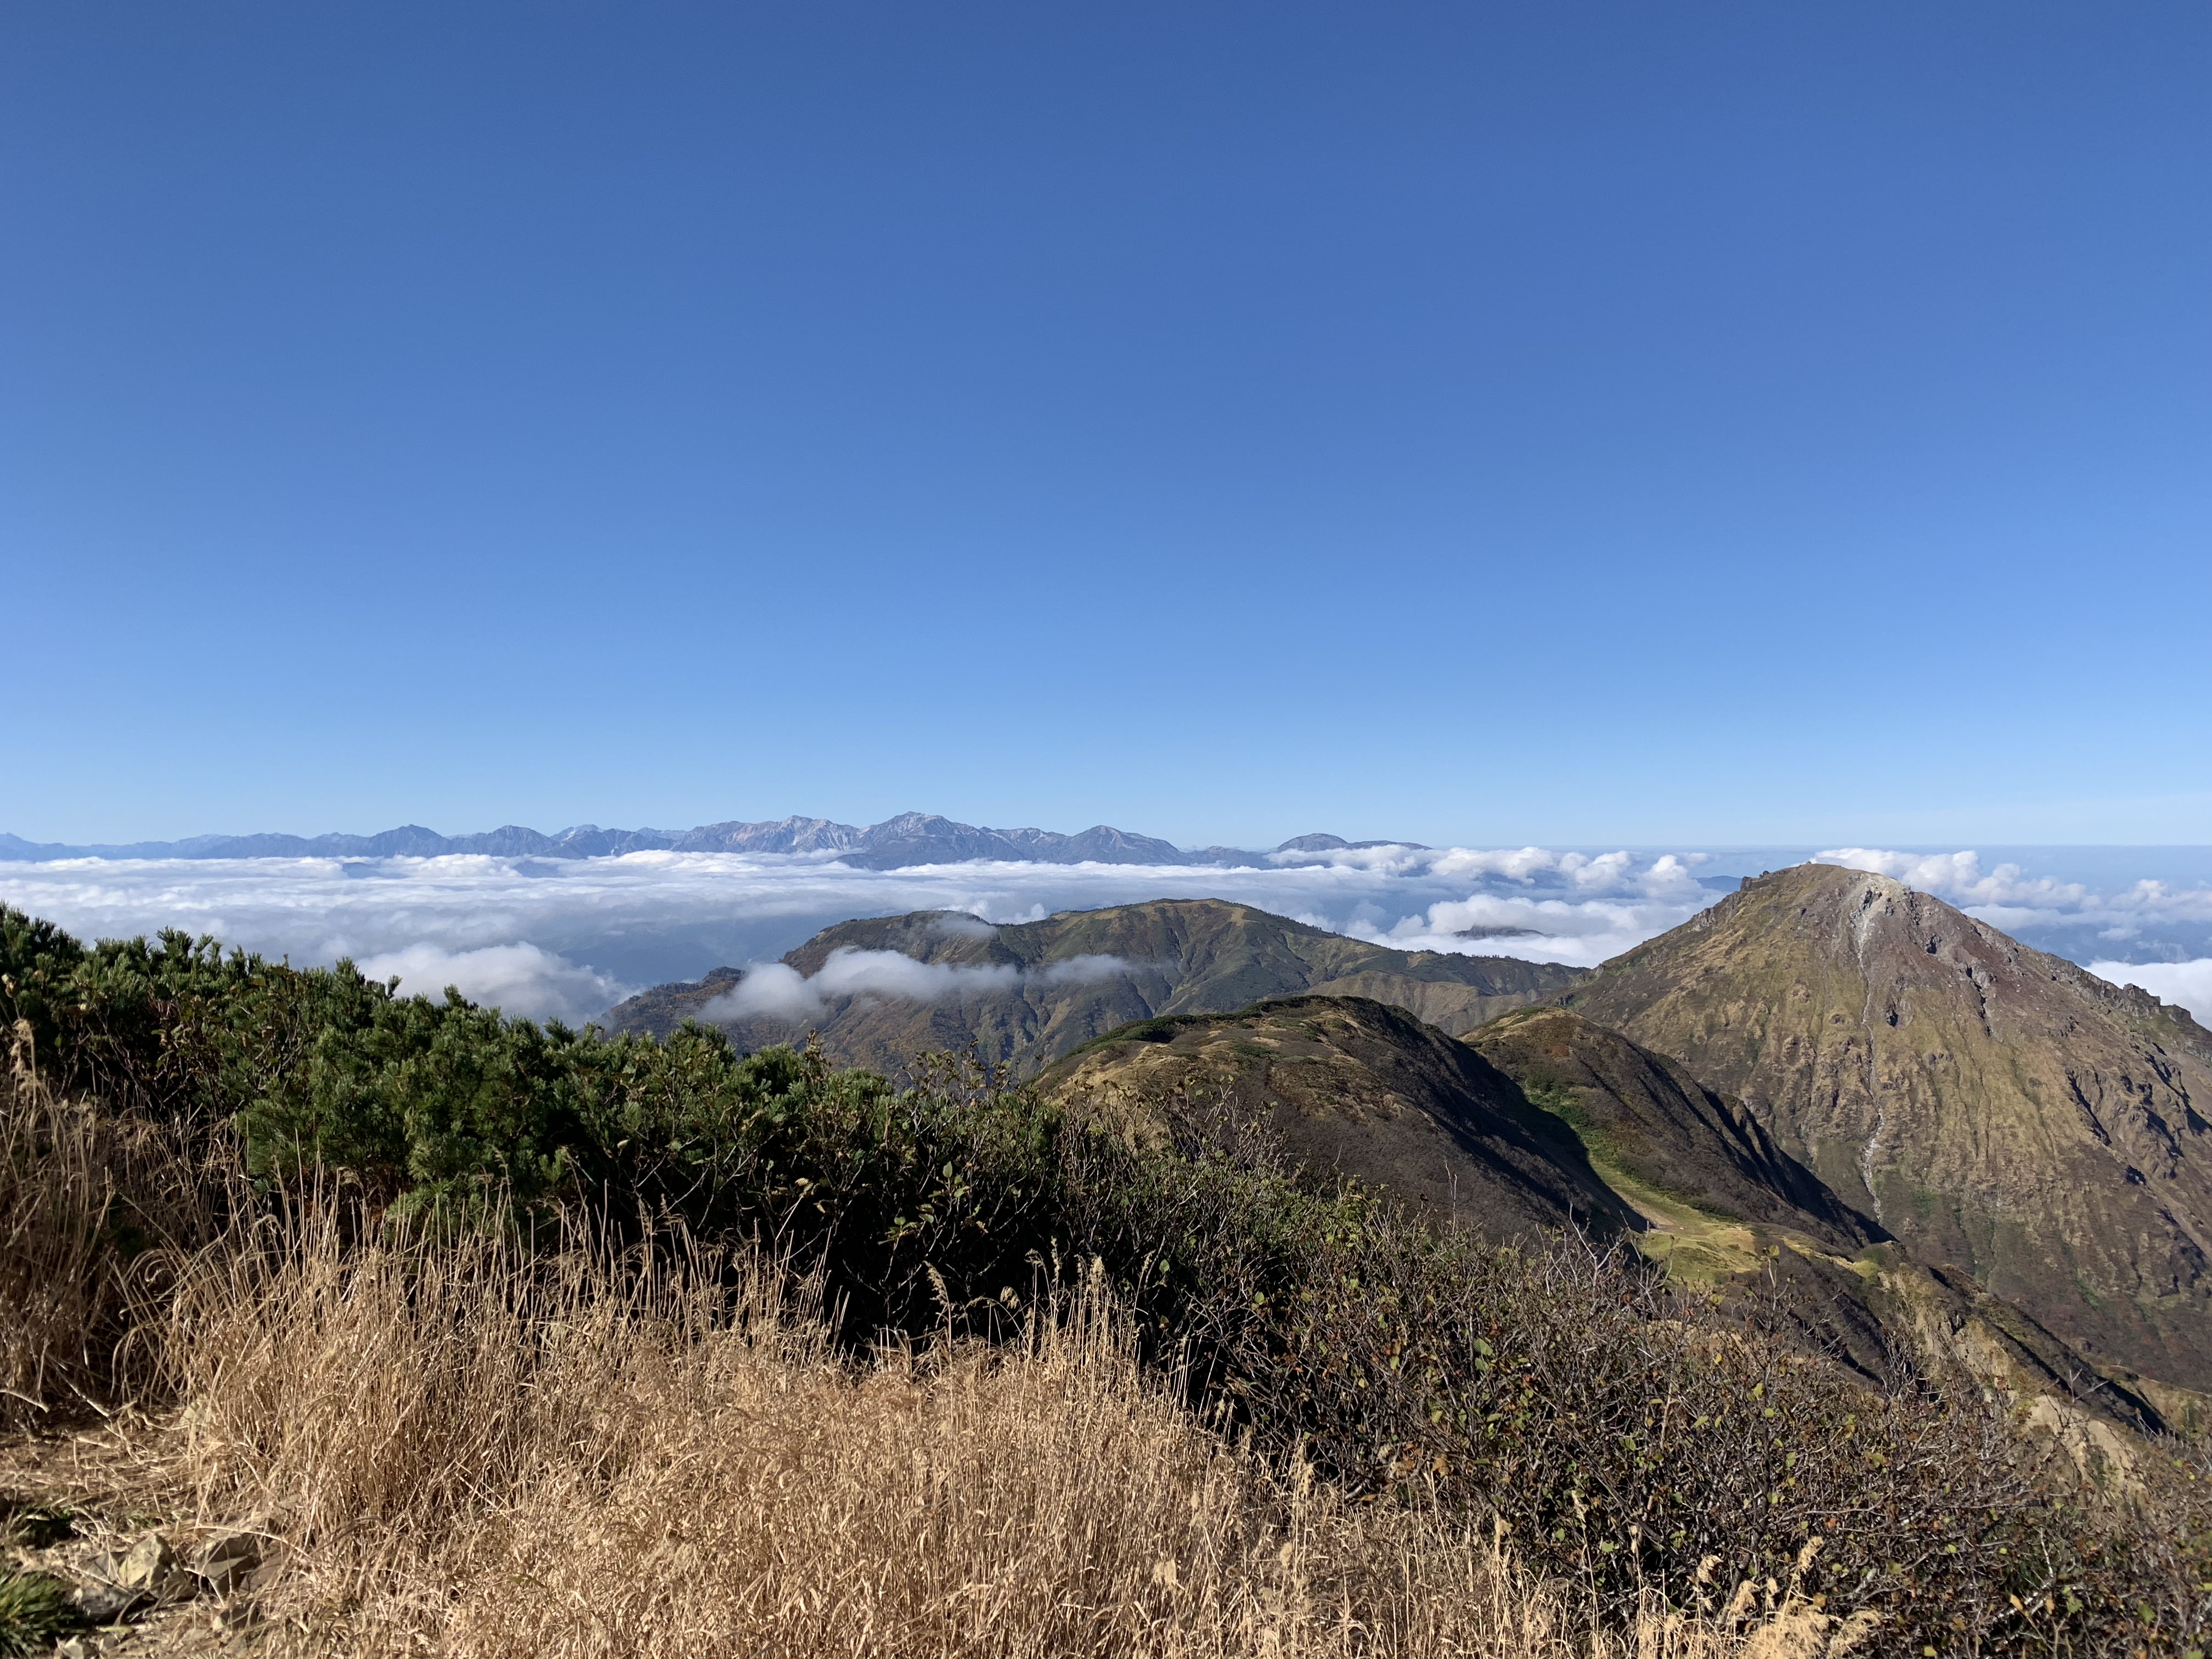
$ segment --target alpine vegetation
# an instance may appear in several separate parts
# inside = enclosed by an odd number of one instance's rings
[[[1462,1041],[1403,1008],[1343,989],[1136,1021],[1074,1046],[1030,1082],[975,1052],[912,1054],[897,1081],[805,1044],[744,1049],[698,1022],[611,1036],[398,992],[349,968],[295,969],[178,933],[94,945],[12,910],[0,913],[0,1012],[10,1036],[0,1159],[0,1406],[12,1427],[0,1475],[9,1516],[69,1513],[68,1538],[15,1522],[18,1564],[12,1641],[47,1641],[67,1619],[256,1629],[271,1652],[1489,1655],[2187,1652],[2203,1644],[2212,1557],[2187,1388],[2144,1378],[2127,1412],[2050,1384],[2035,1313],[1967,1296],[1836,1191],[1818,1139],[1790,1143],[1632,1041],[1528,1027],[1526,1000]],[[1886,1287],[1857,1305],[1892,1339],[1856,1353],[1829,1345],[1784,1255]],[[1559,992],[1588,1010],[1646,985],[1650,966]],[[1698,1216],[1703,1270],[1670,1271],[1662,1237],[1686,1238]],[[1936,1325],[1987,1347],[1914,1344]]]

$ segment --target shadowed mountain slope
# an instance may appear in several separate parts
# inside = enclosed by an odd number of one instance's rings
[[[2193,1389],[2212,1384],[2212,1038],[2185,1012],[2026,946],[1942,902],[1878,875],[1820,865],[1761,876],[1711,909],[1606,965],[1559,1000],[1568,1007],[1678,1061],[1711,1090],[1736,1097],[1784,1150],[1931,1266],[1955,1262],[1991,1292],[2018,1304],[2100,1365],[2124,1364]]]
[[[1510,958],[1389,950],[1225,901],[1163,901],[1058,914],[1037,922],[993,925],[966,915],[932,912],[851,921],[825,930],[782,958],[805,981],[796,985],[780,969],[762,979],[724,969],[696,983],[664,986],[620,1005],[609,1017],[611,1029],[665,1032],[690,1017],[721,1025],[747,1046],[799,1041],[815,1030],[833,1060],[896,1073],[924,1050],[980,1046],[987,1058],[1011,1062],[1024,1075],[1113,1028],[1161,1014],[1231,1012],[1267,997],[1325,992],[1390,1002],[1453,1034],[1572,985],[1584,970]],[[898,976],[869,970],[902,966],[872,953],[889,953],[938,971]]]
[[[1518,1090],[1473,1050],[1397,1008],[1357,997],[1298,997],[1269,1001],[1233,1014],[1155,1018],[1117,1031],[1061,1060],[1036,1079],[1039,1091],[1075,1111],[1127,1125],[1138,1133],[1161,1132],[1175,1111],[1261,1125],[1279,1137],[1287,1153],[1314,1173],[1352,1176],[1500,1240],[1574,1223],[1605,1230],[1639,1225],[1635,1212],[1600,1181],[1578,1141],[1562,1122],[1529,1106]]]
[[[1465,1039],[1537,1104],[1571,1123],[1608,1176],[1632,1182],[1658,1195],[1680,1199],[1717,1218],[1793,1227],[1833,1250],[1851,1254],[1887,1235],[1844,1204],[1805,1166],[1777,1146],[1771,1136],[1740,1104],[1706,1090],[1686,1068],[1569,1011],[1534,1007],[1508,1013]]]
[[[2171,1395],[2155,1407],[2136,1377],[2100,1374],[2021,1307],[1990,1294],[1963,1271],[1924,1264],[1786,1152],[1738,1101],[1708,1090],[1682,1066],[1565,1009],[1536,1007],[1510,1012],[1465,1038],[1536,1106],[1572,1126],[1598,1175],[1644,1218],[1638,1247],[1682,1281],[1711,1285],[1749,1310],[1759,1305],[1785,1318],[1808,1346],[1880,1376],[1893,1351],[1984,1385],[1995,1377],[2019,1395],[2071,1402],[2073,1431],[2087,1434],[2093,1419],[2138,1430],[2166,1428],[2200,1414],[2201,1402]]]

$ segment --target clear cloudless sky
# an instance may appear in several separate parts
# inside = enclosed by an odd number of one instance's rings
[[[1070,830],[1103,820],[1187,842],[1267,842],[1310,829],[1484,843],[2212,842],[2212,9],[2199,3],[68,3],[0,19],[0,828],[37,839],[110,840],[222,831],[690,823],[800,812],[866,821],[906,808]]]

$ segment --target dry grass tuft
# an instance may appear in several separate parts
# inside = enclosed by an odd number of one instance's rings
[[[160,1125],[51,1093],[32,1064],[27,1026],[11,1033],[7,1074],[0,1079],[0,1428],[33,1423],[112,1400],[132,1386],[134,1355],[125,1346],[134,1305],[170,1261],[167,1247],[207,1237],[211,1223],[205,1188],[179,1137]]]
[[[528,1655],[1215,1656],[1219,1655],[1587,1656],[1608,1650],[1577,1611],[1517,1568],[1509,1550],[1437,1516],[1348,1501],[1300,1468],[1274,1469],[1220,1441],[1140,1376],[1127,1324],[1096,1287],[1033,1325],[1025,1346],[842,1362],[790,1280],[761,1270],[719,1276],[678,1254],[614,1255],[585,1242],[544,1262],[481,1236],[435,1248],[347,1243],[329,1220],[311,1219],[199,1262],[176,1300],[167,1354],[186,1403],[187,1462],[204,1513],[251,1516],[296,1546],[272,1602],[300,1648],[373,1654]],[[1735,1650],[1712,1627],[1651,1618],[1618,1651],[1689,1659]],[[1768,1630],[1775,1655],[1826,1650],[1825,1621],[1801,1608]]]
[[[1033,1317],[1022,1342],[886,1351],[859,1363],[836,1349],[814,1285],[757,1263],[731,1266],[666,1238],[626,1250],[580,1234],[552,1251],[481,1229],[410,1240],[317,1194],[277,1215],[243,1219],[235,1168],[156,1121],[56,1099],[19,1063],[0,1102],[0,1376],[15,1421],[50,1425],[74,1403],[111,1413],[103,1431],[70,1439],[79,1463],[98,1441],[103,1537],[119,1544],[157,1513],[179,1539],[246,1528],[272,1540],[276,1577],[256,1588],[263,1653],[480,1656],[1487,1656],[1493,1659],[1711,1659],[1741,1651],[1786,1659],[1843,1651],[1830,1621],[1787,1595],[1740,1597],[1732,1620],[1703,1623],[1653,1611],[1626,1632],[1597,1632],[1590,1607],[1525,1570],[1507,1540],[1441,1513],[1370,1501],[1221,1440],[1141,1370],[1127,1316],[1098,1281]]]

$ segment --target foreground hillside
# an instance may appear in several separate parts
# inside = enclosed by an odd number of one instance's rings
[[[107,1430],[19,1443],[23,1497],[40,1501],[30,1565],[129,1598],[135,1568],[52,1540],[65,1502],[99,1540],[162,1516],[192,1551],[172,1565],[149,1543],[155,1597],[263,1620],[270,1650],[512,1652],[1565,1653],[1757,1637],[1764,1650],[2176,1654],[2201,1643],[2212,1556],[2184,1449],[2143,1442],[2124,1469],[2024,1427],[2004,1390],[1905,1368],[1870,1382],[1577,1236],[1524,1237],[1507,1249],[1282,1156],[1266,1134],[1186,1116],[1141,1134],[949,1062],[922,1063],[910,1088],[781,1048],[741,1056],[714,1032],[606,1041],[392,993],[346,970],[298,972],[177,936],[87,948],[27,919],[0,912],[0,1009],[15,1036],[0,1119],[0,1413],[32,1426],[99,1407]],[[1387,1036],[1431,1054],[1427,1085],[1462,1075],[1449,1037],[1372,1014],[1299,1063],[1332,1066]],[[54,1607],[64,1578],[0,1583],[0,1607]],[[1003,1378],[1002,1406],[963,1407],[968,1378]],[[770,1239],[799,1280],[751,1255]],[[1003,1444],[973,1443],[1000,1408]]]
[[[1278,1138],[1287,1157],[1312,1173],[1347,1176],[1388,1190],[1431,1213],[1502,1242],[1578,1225],[1605,1232],[1637,1224],[1637,1214],[1600,1179],[1579,1142],[1470,1048],[1399,1010],[1361,998],[1303,997],[1271,1001],[1235,1015],[1162,1018],[1122,1029],[1060,1061],[1036,1079],[1040,1093],[1139,1133],[1166,1133],[1173,1116],[1261,1129]]]
[[[1413,1508],[1372,1505],[1219,1437],[1139,1367],[1129,1325],[1103,1291],[1079,1288],[1029,1322],[1018,1346],[844,1360],[799,1286],[749,1270],[720,1290],[664,1259],[659,1282],[579,1243],[535,1263],[481,1236],[444,1247],[344,1246],[332,1230],[309,1225],[272,1258],[224,1250],[189,1275],[153,1334],[163,1371],[155,1425],[0,1443],[0,1651],[85,1650],[154,1656],[445,1654],[457,1659],[582,1659],[611,1653],[786,1659],[1297,1654],[1486,1659],[1728,1659],[1755,1630],[1821,1643],[1838,1624],[1806,1602],[1673,1622],[1647,1613],[1612,1635],[1494,1540]],[[118,1561],[135,1553],[161,1573],[144,1591]],[[74,1612],[97,1601],[106,1627],[86,1631]]]
[[[814,1031],[833,1060],[892,1073],[923,1050],[969,1048],[1025,1075],[1113,1028],[1155,1016],[1232,1011],[1267,998],[1318,992],[1387,1001],[1455,1034],[1573,984],[1583,970],[1503,957],[1401,951],[1358,941],[1237,903],[1170,900],[1058,915],[1034,923],[993,925],[966,915],[933,912],[847,922],[823,931],[782,959],[805,981],[750,1000],[743,973],[724,969],[697,983],[662,987],[617,1006],[608,1018],[611,1030],[665,1034],[688,1018],[708,1020],[748,1048],[802,1041]],[[872,954],[887,952],[950,972],[895,995],[870,988],[864,972]]]
[[[1883,876],[1806,865],[1761,878],[1698,918],[1608,963],[1561,999],[1576,1012],[1680,1063],[1704,1085],[1738,1099],[1784,1150],[1807,1164],[1837,1194],[1933,1265],[1953,1264],[2027,1310],[2096,1363],[2124,1364],[2194,1389],[2212,1388],[2212,1040],[2187,1013],[2036,951]]]
[[[1311,1179],[1352,1178],[1501,1243],[1569,1227],[1623,1237],[1685,1288],[1715,1293],[1735,1316],[1762,1321],[1785,1340],[1881,1379],[1902,1357],[1965,1386],[1996,1388],[2033,1407],[2087,1459],[2125,1465],[2129,1432],[2157,1434],[2203,1419],[2201,1399],[2090,1367],[2024,1308],[1991,1294],[1961,1271],[1922,1262],[1778,1146],[1740,1103],[1707,1091],[1680,1066],[1565,1011],[1537,1007],[1506,1015],[1459,1042],[1397,1010],[1360,999],[1309,997],[1271,1000],[1236,1013],[1142,1021],[1085,1046],[1039,1075],[1035,1087],[1083,1120],[1153,1140],[1210,1131],[1268,1136]]]

